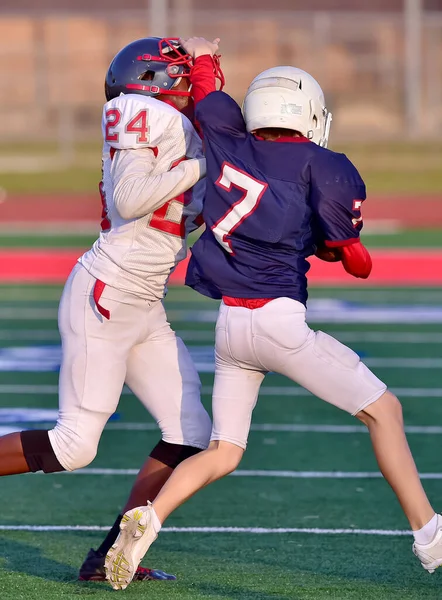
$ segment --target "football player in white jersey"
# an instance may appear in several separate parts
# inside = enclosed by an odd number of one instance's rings
[[[131,43],[119,52],[110,64],[105,83],[106,103],[103,110],[103,176],[100,186],[103,208],[101,234],[91,249],[80,257],[65,285],[59,308],[59,324],[63,353],[59,382],[59,414],[56,426],[51,430],[31,430],[0,437],[0,475],[42,471],[46,473],[75,470],[86,466],[94,459],[102,432],[108,419],[116,410],[125,382],[158,423],[162,436],[139,473],[123,511],[97,551],[91,549],[80,571],[80,580],[105,580],[104,557],[118,535],[121,516],[125,511],[153,499],[179,462],[208,447],[212,421],[200,402],[200,379],[186,347],[170,328],[162,302],[170,273],[186,255],[186,234],[198,226],[204,193],[205,162],[201,140],[192,123],[181,111],[188,109],[191,94],[195,103],[216,88],[216,78],[223,80],[216,53],[219,40],[212,42],[197,37],[191,43],[192,57],[175,38],[146,38]],[[161,572],[139,568],[134,579],[164,579],[175,578]]]

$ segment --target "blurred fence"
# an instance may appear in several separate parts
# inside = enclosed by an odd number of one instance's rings
[[[211,38],[217,36],[222,38],[222,64],[228,81],[226,91],[241,101],[250,79],[263,69],[279,64],[293,64],[310,72],[318,79],[326,93],[327,104],[334,113],[333,139],[399,139],[416,135],[439,138],[442,130],[442,12],[424,12],[418,23],[408,22],[401,13],[294,11],[269,12],[194,10],[189,14],[172,13],[169,17],[169,36],[190,32]],[[129,41],[141,37],[166,33],[152,30],[147,11],[130,11],[93,14],[0,14],[0,99],[2,110],[2,144],[13,141],[26,144],[34,140],[58,142],[61,156],[68,160],[74,142],[99,139],[104,75],[112,56]],[[409,45],[410,26],[414,32],[414,47]]]

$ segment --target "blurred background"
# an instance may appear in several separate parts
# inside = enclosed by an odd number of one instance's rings
[[[277,64],[293,64],[310,72],[321,84],[334,117],[329,147],[347,153],[361,172],[368,186],[369,200],[364,206],[365,230],[367,245],[441,244],[442,213],[442,0],[221,0],[62,0],[25,0],[0,0],[0,99],[3,115],[0,144],[0,237],[7,246],[29,243],[16,234],[30,229],[40,245],[49,245],[48,237],[56,237],[56,243],[83,249],[97,236],[101,206],[96,192],[101,173],[101,111],[104,100],[103,79],[112,57],[127,43],[142,36],[156,35],[221,37],[222,66],[227,78],[226,90],[240,103],[251,79],[261,70]]]

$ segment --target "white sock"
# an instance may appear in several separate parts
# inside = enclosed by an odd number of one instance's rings
[[[162,525],[157,515],[153,506],[152,507],[152,522],[154,529],[157,534],[159,533],[162,527]]]
[[[432,541],[435,536],[437,529],[438,520],[438,516],[439,515],[435,514],[430,521],[420,529],[416,531],[413,531],[413,535],[416,542],[421,545],[427,545]]]

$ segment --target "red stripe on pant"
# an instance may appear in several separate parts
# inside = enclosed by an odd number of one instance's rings
[[[110,311],[106,309],[100,305],[99,301],[106,285],[105,283],[100,280],[96,280],[93,292],[93,296],[96,307],[99,313],[104,317],[110,321]]]

